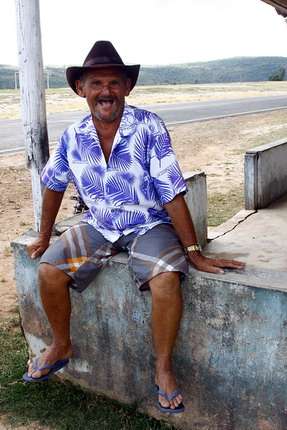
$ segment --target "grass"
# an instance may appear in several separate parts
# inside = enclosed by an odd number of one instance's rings
[[[244,208],[244,196],[243,185],[237,187],[230,191],[226,194],[220,193],[212,194],[214,195],[208,197],[208,227],[214,227],[219,225],[233,217],[235,214]]]
[[[3,251],[3,255],[6,256],[14,255],[13,254],[13,250],[11,246],[6,246]]]
[[[266,81],[263,82],[248,82],[240,83],[241,82],[224,83],[191,84],[160,85],[142,86],[137,86],[133,91],[138,94],[143,93],[151,94],[158,93],[163,94],[183,92],[186,93],[201,93],[202,96],[206,93],[213,93],[215,97],[219,93],[231,93],[232,97],[236,97],[236,93],[243,93],[242,96],[248,97],[251,92],[256,92],[258,96],[262,93],[270,92],[287,91],[287,81],[278,82]]]
[[[138,90],[140,91],[149,92],[154,89],[156,91],[165,92],[171,89],[175,91],[183,89],[188,89],[201,88],[203,91],[207,89],[209,90],[212,89],[223,91],[227,91],[231,90],[240,91],[246,92],[255,90],[260,92],[271,91],[287,91],[287,81],[264,81],[260,82],[241,82],[219,83],[194,84],[156,85],[147,85],[139,86],[135,87],[134,91]],[[68,86],[64,88],[54,88],[46,89],[47,94],[73,95],[73,93]],[[5,97],[8,95],[20,96],[20,89],[0,89],[0,97]]]
[[[0,322],[0,413],[5,415],[8,424],[14,426],[28,426],[35,422],[42,426],[47,426],[57,430],[94,430],[98,429],[105,430],[137,430],[176,429],[171,424],[158,421],[136,411],[136,405],[123,405],[116,401],[92,393],[86,392],[79,387],[73,385],[69,382],[62,382],[54,378],[43,383],[30,384],[23,381],[22,376],[26,369],[26,364],[28,357],[28,350],[27,345],[23,337],[17,320],[10,319]]]

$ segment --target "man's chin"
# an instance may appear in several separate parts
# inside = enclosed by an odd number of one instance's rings
[[[105,112],[93,111],[95,112],[92,112],[93,115],[97,120],[107,122],[112,122],[118,119],[120,115],[118,111],[112,112],[113,113]]]
[[[107,116],[102,116],[97,114],[93,116],[97,119],[97,120],[109,123],[115,121],[118,117],[118,115],[110,116],[111,117]]]

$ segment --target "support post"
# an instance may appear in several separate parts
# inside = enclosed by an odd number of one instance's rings
[[[19,73],[22,113],[22,119],[24,134],[27,166],[31,172],[34,209],[35,225],[36,231],[39,231],[40,223],[42,201],[43,187],[40,176],[41,172],[49,157],[49,149],[46,116],[45,91],[45,84],[42,55],[39,4],[39,0],[15,0],[17,23],[18,54],[19,64]]]

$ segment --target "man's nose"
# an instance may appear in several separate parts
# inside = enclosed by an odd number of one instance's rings
[[[109,95],[111,92],[111,88],[109,84],[104,84],[101,91],[102,94]]]

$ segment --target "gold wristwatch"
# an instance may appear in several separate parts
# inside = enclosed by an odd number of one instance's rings
[[[186,253],[194,251],[200,251],[201,253],[202,249],[201,246],[198,242],[197,244],[188,246],[189,247],[184,248],[184,250]]]

